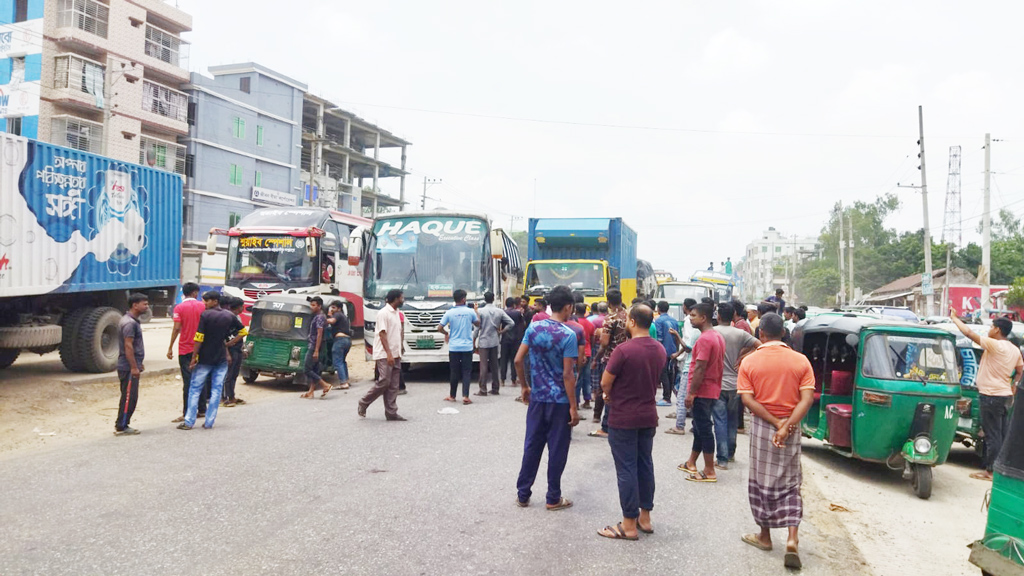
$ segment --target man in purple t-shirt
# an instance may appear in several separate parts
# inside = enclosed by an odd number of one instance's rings
[[[702,333],[694,345],[689,373],[689,385],[685,401],[685,405],[692,415],[694,435],[692,451],[688,460],[677,468],[689,473],[687,480],[698,482],[716,482],[714,454],[716,444],[713,430],[712,415],[714,404],[721,394],[721,386],[724,369],[725,342],[722,336],[712,328],[712,320],[714,309],[712,304],[702,302],[692,308],[690,318],[691,324]],[[704,470],[700,471],[696,468],[696,462],[703,452]]]
[[[638,531],[653,533],[650,515],[653,505],[655,482],[652,449],[658,418],[655,399],[665,362],[665,350],[662,344],[650,337],[649,331],[653,321],[653,309],[639,303],[630,309],[627,322],[630,339],[617,346],[611,355],[602,377],[601,386],[607,403],[615,409],[608,414],[608,439],[617,473],[619,498],[624,520],[615,526],[607,526],[598,534],[606,538],[636,540]]]

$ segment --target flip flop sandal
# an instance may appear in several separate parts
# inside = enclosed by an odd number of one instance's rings
[[[517,506],[522,508],[529,507],[530,503],[530,501],[529,500],[525,501],[525,502],[518,499],[518,497],[517,496],[516,502]]]
[[[573,502],[563,497],[562,497],[558,503],[554,506],[546,505],[547,511],[556,511],[565,509],[569,508],[573,506]]]
[[[978,480],[987,481],[992,481],[992,478],[986,476],[984,472],[978,472],[970,474],[969,478]]]
[[[637,527],[639,531],[645,534],[654,534],[654,530],[653,528],[647,529],[643,528],[638,521],[637,526]]]
[[[468,405],[474,403],[468,398],[464,398],[462,403],[465,405]]]
[[[333,386],[328,384],[326,384],[323,389],[321,396],[321,398],[325,397],[333,388]]]
[[[688,473],[695,474],[699,471],[695,468],[691,468],[687,467],[685,461],[684,463],[678,466],[676,470],[683,471]]]
[[[624,530],[621,522],[614,527],[610,526],[606,526],[603,531],[598,531],[598,535],[610,539],[616,539],[634,541],[639,540],[639,534],[631,537],[626,534]],[[606,531],[611,533],[612,535],[605,534]]]
[[[607,438],[607,434],[600,430],[596,430],[589,433],[588,432],[588,436],[593,437],[603,438]]]
[[[706,483],[713,483],[717,482],[717,477],[712,478],[707,476],[705,472],[701,471],[696,473],[691,473],[687,476],[686,480],[688,481]]]
[[[346,390],[350,388],[350,384],[348,383],[341,383],[343,384],[339,384],[339,389],[344,390]]]
[[[772,551],[772,545],[766,545],[759,541],[756,534],[745,534],[740,538],[743,542],[748,544],[763,551]]]
[[[666,430],[665,433],[669,434],[678,435],[685,435],[686,433],[684,429],[679,429],[674,427]]]
[[[789,569],[798,570],[802,568],[802,562],[798,553],[798,552],[787,550],[784,557],[784,566]]]
[[[449,402],[454,402],[456,401],[454,397],[449,396],[444,398],[444,401]]]

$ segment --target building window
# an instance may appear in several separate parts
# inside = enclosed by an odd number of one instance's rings
[[[10,83],[12,85],[19,84],[25,80],[25,57],[12,57],[12,69]]]
[[[230,185],[241,186],[242,184],[242,169],[240,165],[230,164]]]
[[[233,120],[232,132],[234,137],[240,139],[245,139],[245,121],[239,117],[235,117]]]
[[[103,97],[105,70],[103,66],[76,56],[68,55],[63,55],[55,58],[55,65],[54,88],[59,89],[68,89],[92,95],[99,100]]]
[[[14,18],[13,21],[15,23],[23,22],[27,20],[28,5],[28,0],[15,0]]]
[[[195,177],[195,154],[186,154],[185,161],[185,175],[188,177]]]
[[[94,153],[101,153],[103,134],[102,124],[91,122],[68,116],[59,116],[52,119],[51,128],[51,140],[54,144],[66,146],[74,149]]]
[[[257,146],[264,146],[264,127],[258,124],[256,132],[256,142]]]
[[[229,213],[229,228],[236,227],[242,217],[237,213]]]
[[[145,54],[178,67],[184,67],[183,43],[181,39],[160,29],[147,24],[146,30],[145,49]],[[184,47],[188,47],[186,43]]]
[[[255,172],[254,185],[257,187],[262,187],[262,174],[259,170]]]
[[[762,246],[761,248],[761,252],[764,253],[766,253],[768,249],[768,247],[766,246]]]
[[[11,118],[7,118],[7,133],[14,135],[22,135],[22,117],[13,117]]]
[[[187,122],[188,98],[185,94],[162,85],[144,80],[143,89],[142,109],[147,111],[185,123]]]
[[[240,90],[247,94],[251,92],[251,77],[241,77],[240,80]]]
[[[139,163],[179,174],[186,174],[186,160],[185,147],[178,144],[149,137],[144,136],[140,137],[140,158]]]
[[[106,38],[108,33],[109,8],[105,4],[92,0],[58,0],[57,27],[73,27]]]
[[[776,246],[775,248],[775,252],[777,253],[781,253],[781,246]]]

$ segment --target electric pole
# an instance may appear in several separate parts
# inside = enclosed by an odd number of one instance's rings
[[[840,201],[837,216],[837,220],[839,231],[839,263],[840,289],[840,296],[838,305],[846,304],[846,278],[844,272],[845,252],[844,254],[845,245],[842,201]]]
[[[979,273],[979,282],[981,286],[981,306],[983,314],[989,303],[989,299],[991,295],[990,286],[991,248],[990,240],[991,234],[990,199],[990,162],[991,140],[990,134],[986,132],[985,137],[984,184],[983,199],[982,238],[982,261]]]
[[[427,199],[427,195],[426,195],[429,185],[438,184],[442,183],[442,179],[429,179],[426,177],[424,177],[423,184],[423,191],[421,199],[421,210],[425,210],[425,204]]]
[[[925,292],[926,304],[923,316],[930,316],[934,314],[934,292],[932,286],[932,277],[933,273],[932,264],[931,243],[926,176],[925,149],[923,122],[923,106],[919,106],[919,132],[920,162],[919,169],[921,173],[921,190],[923,209],[923,218],[925,274],[922,284],[922,291]],[[927,280],[927,287],[924,281]]]
[[[854,272],[854,235],[852,210],[848,213],[849,231],[848,260],[849,288],[849,303],[854,303],[855,295]]]

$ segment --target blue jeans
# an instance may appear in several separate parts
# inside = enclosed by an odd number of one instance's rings
[[[739,414],[736,404],[740,401],[736,391],[722,391],[718,400],[715,400],[712,413],[717,450],[717,459],[719,464],[724,464],[735,456],[737,441]]]
[[[655,481],[652,451],[656,428],[632,429],[613,428],[609,429],[608,441],[615,465],[620,503],[624,518],[638,518],[641,509],[652,510],[655,487]]]
[[[192,371],[189,393],[189,402],[184,423],[191,427],[195,424],[198,408],[199,400],[208,377],[212,374],[210,402],[209,400],[204,424],[204,428],[213,428],[220,403],[223,386],[228,369],[228,364],[226,359],[215,365],[198,363]]]
[[[693,442],[692,451],[699,454],[701,453],[714,455],[715,449],[715,438],[713,430],[712,415],[717,399],[699,397],[694,399],[692,409],[693,431]]]
[[[676,420],[676,429],[685,430],[685,425],[687,414],[687,409],[685,405],[685,398],[688,392],[688,368],[680,371],[680,376],[677,393]]]
[[[349,383],[349,378],[348,367],[346,359],[352,345],[352,340],[348,337],[336,337],[332,346],[332,358],[333,362],[339,382],[344,383]]]
[[[569,403],[556,403],[531,401],[527,407],[526,430],[523,460],[517,482],[518,498],[520,502],[528,502],[532,493],[532,486],[537,476],[545,445],[548,449],[548,488],[546,498],[547,504],[552,505],[558,504],[561,498],[560,482],[567,460],[571,435],[571,428],[569,424],[570,408]]]
[[[576,396],[577,404],[579,404],[582,392],[582,397],[586,402],[590,402],[592,398],[591,383],[591,369],[590,365],[593,359],[587,359],[578,375],[576,383]]]

